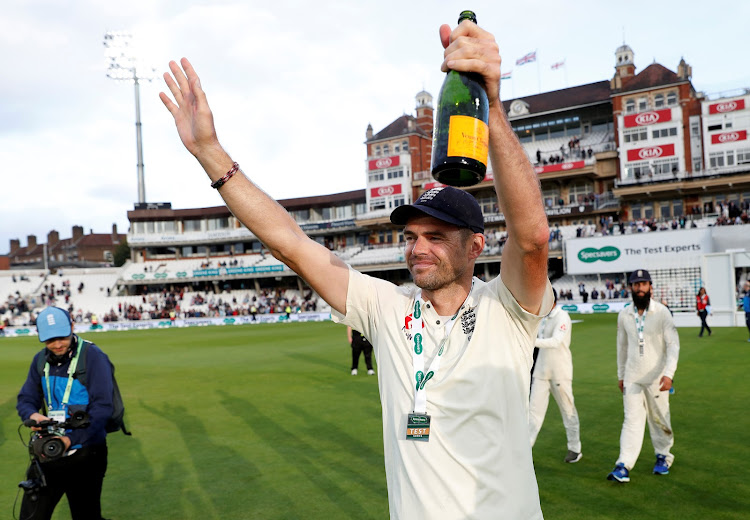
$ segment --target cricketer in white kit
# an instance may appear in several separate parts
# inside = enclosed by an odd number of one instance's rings
[[[632,272],[629,280],[634,304],[626,307],[618,314],[617,350],[618,382],[623,395],[624,417],[620,440],[620,452],[615,469],[608,475],[607,479],[622,482],[629,482],[629,472],[635,465],[642,447],[645,423],[648,422],[650,435],[656,456],[656,463],[652,473],[662,475],[668,474],[674,459],[671,449],[674,443],[669,404],[669,393],[677,366],[679,354],[679,339],[671,313],[667,307],[651,298],[652,286],[650,274],[645,269]]]
[[[555,305],[549,315],[543,319],[535,344],[539,351],[532,377],[529,418],[529,430],[531,445],[534,446],[545,417],[551,393],[558,405],[566,432],[568,453],[564,460],[569,463],[577,462],[582,456],[580,436],[580,424],[572,390],[573,365],[570,347],[571,341],[572,322],[569,314],[557,304],[557,298],[555,293]]]

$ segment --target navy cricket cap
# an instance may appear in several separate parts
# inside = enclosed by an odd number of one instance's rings
[[[649,272],[647,270],[639,269],[640,270],[633,271],[630,275],[628,280],[630,284],[638,282],[652,282]]]
[[[449,186],[445,186],[431,189],[425,192],[412,204],[397,207],[390,215],[391,223],[398,225],[405,225],[410,218],[421,213],[463,228],[467,228],[476,233],[484,233],[484,219],[478,203],[472,195],[462,190]]]
[[[36,322],[37,329],[40,342],[44,342],[50,339],[56,338],[67,337],[72,334],[72,322],[68,312],[58,307],[48,307],[39,313]]]

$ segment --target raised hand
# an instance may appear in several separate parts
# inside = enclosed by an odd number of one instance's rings
[[[480,74],[483,78],[490,106],[499,103],[499,92],[501,59],[498,46],[493,35],[470,21],[464,20],[452,32],[448,25],[442,25],[439,32],[444,49],[444,61],[441,67],[442,72],[453,70]]]
[[[174,99],[174,103],[163,91],[158,94],[160,98],[173,117],[181,140],[186,148],[202,163],[205,156],[215,150],[221,150],[216,134],[212,113],[209,107],[206,96],[200,85],[200,79],[190,63],[186,58],[182,58],[179,65],[174,61],[170,61],[169,65],[172,75],[164,73],[163,77]]]

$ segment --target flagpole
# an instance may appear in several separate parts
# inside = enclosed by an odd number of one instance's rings
[[[566,58],[563,62],[564,75],[565,79],[566,88],[569,88],[569,85],[567,71],[567,65],[566,60],[567,62]]]
[[[540,62],[537,49],[535,49],[535,55],[537,63],[537,67],[538,87],[538,93],[541,94],[541,81],[540,66]]]

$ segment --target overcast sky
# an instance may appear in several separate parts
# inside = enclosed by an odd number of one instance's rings
[[[504,100],[612,78],[615,49],[625,41],[634,50],[637,72],[655,61],[675,71],[681,56],[693,67],[694,88],[709,93],[750,86],[749,33],[750,3],[733,1],[577,1],[527,0],[523,2],[408,0],[275,1],[113,0],[3,0],[0,21],[0,187],[0,255],[8,252],[10,239],[18,238],[24,247],[30,234],[43,243],[52,228],[68,239],[75,224],[98,233],[129,230],[126,213],[138,199],[134,86],[107,78],[102,36],[109,30],[132,31],[144,60],[157,68],[157,80],[140,86],[146,201],[171,203],[176,209],[222,205],[222,201],[195,160],[180,144],[171,117],[157,96],[165,87],[161,76],[170,60],[188,56],[197,70],[212,107],[221,142],[248,175],[276,199],[342,192],[365,188],[365,132],[369,122],[377,132],[404,113],[414,114],[415,96],[423,88],[437,97],[443,77],[438,29],[441,23],[455,24],[459,11],[471,7],[477,14],[479,24],[495,35],[504,58],[503,72],[512,71],[512,80],[502,82]],[[516,67],[514,60],[536,49],[539,62]],[[550,65],[565,60],[565,66],[553,71]]]

